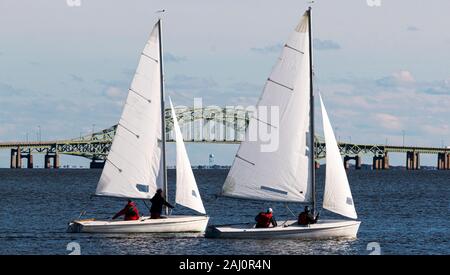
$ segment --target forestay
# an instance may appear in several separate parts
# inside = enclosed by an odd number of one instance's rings
[[[357,216],[349,184],[340,153],[332,128],[330,121],[321,96],[320,97],[323,125],[326,147],[326,174],[323,207],[331,211],[350,218],[356,219]]]
[[[310,85],[308,16],[306,12],[283,48],[281,55],[265,84],[264,90],[257,104],[257,109],[266,105],[268,109],[279,108],[279,123],[277,118],[269,118],[258,113],[253,115],[250,119],[246,134],[246,140],[240,146],[222,190],[224,196],[270,201],[299,202],[308,202],[312,200],[312,186],[310,173],[309,148],[311,141],[309,129],[309,91]],[[262,151],[266,143],[259,138],[255,141],[248,140],[253,129],[267,129],[274,132],[278,131],[279,135],[274,137],[278,139],[278,148],[268,152]]]
[[[101,177],[96,190],[96,195],[129,198],[138,198],[147,199],[152,197],[157,188],[163,188],[161,157],[161,118],[160,71],[158,22],[154,28],[140,58],[126,101]]]
[[[184,143],[183,138],[178,122],[173,105],[171,100],[169,99],[171,108],[173,123],[173,128],[176,144],[176,203],[180,204],[187,207],[204,214],[206,213],[196,182],[186,150]]]

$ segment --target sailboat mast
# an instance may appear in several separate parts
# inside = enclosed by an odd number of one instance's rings
[[[309,6],[308,13],[308,25],[309,31],[308,29],[309,37],[309,56],[310,78],[310,138],[311,142],[310,149],[310,163],[312,187],[312,200],[313,216],[316,212],[316,192],[315,169],[315,144],[314,135],[315,137],[314,128],[314,101],[313,78],[313,64],[312,57],[313,59],[312,48],[312,27],[311,12],[312,8]]]
[[[162,21],[160,18],[158,22],[159,46],[160,82],[161,104],[161,132],[162,156],[163,176],[164,192],[166,200],[168,200],[168,186],[167,177],[166,154],[166,134],[165,111],[165,97],[164,91],[163,58],[162,35]],[[165,211],[168,216],[168,208],[166,205]]]

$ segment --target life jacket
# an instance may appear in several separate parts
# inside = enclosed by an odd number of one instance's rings
[[[273,215],[272,213],[268,213],[262,212],[260,213],[259,213],[256,227],[259,228],[267,228],[270,226]]]
[[[301,225],[308,225],[309,223],[309,221],[308,216],[306,212],[301,212],[298,217],[298,224]]]
[[[125,220],[138,220],[139,218],[139,212],[135,204],[133,203],[129,204],[128,203],[125,215]]]

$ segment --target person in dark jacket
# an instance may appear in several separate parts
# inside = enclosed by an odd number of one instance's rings
[[[162,195],[162,189],[158,189],[156,193],[150,201],[151,201],[152,205],[150,209],[150,213],[151,219],[156,219],[161,218],[161,215],[163,206],[166,206],[172,209],[175,208],[169,203],[168,203]]]
[[[255,228],[269,228],[271,224],[274,227],[278,226],[277,225],[277,223],[273,215],[273,211],[272,208],[267,208],[269,209],[265,212],[260,212],[255,218],[256,223],[257,221]]]
[[[124,215],[124,219],[125,221],[132,220],[137,220],[140,218],[138,209],[135,203],[130,200],[128,200],[127,205],[120,211],[113,216],[112,219],[115,219],[120,216]]]
[[[319,213],[314,217],[309,208],[309,206],[305,206],[304,211],[299,214],[298,219],[298,224],[300,225],[304,225],[313,224],[317,223],[317,222],[319,218]]]

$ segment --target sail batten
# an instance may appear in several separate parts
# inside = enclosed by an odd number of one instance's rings
[[[321,96],[319,94],[321,105],[323,125],[326,147],[326,175],[323,206],[326,209],[336,213],[353,219],[357,219],[357,214],[355,208],[348,180],[341,156],[331,124]]]
[[[245,141],[241,143],[222,190],[223,196],[256,200],[290,202],[310,202],[312,198],[312,185],[310,172],[309,149],[311,142],[309,135],[309,86],[310,88],[308,18],[306,13],[301,19],[299,24],[287,41],[279,59],[267,80],[262,94],[255,109],[265,108],[278,110],[278,117],[264,117],[265,112],[258,112],[251,117],[247,128]],[[265,143],[258,138],[255,142],[250,139],[251,131],[264,127],[269,127],[277,133],[277,149],[269,151],[264,149]]]
[[[159,57],[155,61],[153,57],[160,56],[158,25],[155,25],[142,53],[131,84],[111,147],[95,193],[96,196],[103,196],[136,199],[150,199],[158,188],[162,188],[161,141],[161,109],[160,105],[161,97],[159,91],[161,87]]]

